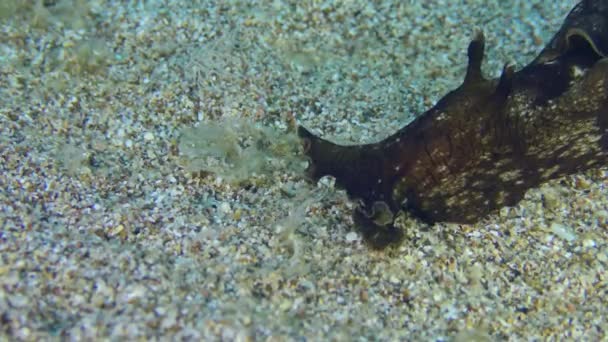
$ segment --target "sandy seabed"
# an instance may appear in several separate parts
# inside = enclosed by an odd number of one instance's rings
[[[538,53],[574,5],[574,1],[185,1],[92,1],[68,0],[23,2],[15,0],[0,4],[0,333],[3,338],[19,340],[74,339],[318,340],[437,340],[565,339],[598,340],[605,337],[608,248],[608,174],[602,169],[561,179],[529,191],[519,206],[504,209],[475,225],[405,223],[408,239],[400,247],[382,252],[369,250],[351,224],[352,202],[326,178],[318,184],[307,183],[300,169],[282,160],[293,160],[297,142],[288,130],[292,119],[331,139],[358,143],[379,140],[411,120],[463,80],[466,63],[466,47],[476,28],[482,28],[486,37],[485,75],[496,76],[506,61],[522,67]]]

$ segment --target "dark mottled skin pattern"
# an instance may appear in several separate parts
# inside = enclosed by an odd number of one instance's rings
[[[582,1],[572,10],[556,35],[533,62],[517,72],[507,65],[499,79],[486,81],[480,70],[484,51],[484,37],[480,32],[469,45],[467,74],[462,85],[442,98],[436,105],[409,124],[381,142],[354,146],[341,146],[318,137],[303,127],[298,127],[305,151],[311,162],[308,172],[313,180],[329,174],[335,177],[337,184],[345,188],[350,196],[359,200],[361,204],[354,214],[355,221],[372,247],[382,248],[401,239],[402,233],[393,225],[396,212],[405,211],[427,222],[443,221],[472,224],[497,208],[517,204],[528,189],[554,178],[606,164],[608,157],[608,44],[608,0]]]

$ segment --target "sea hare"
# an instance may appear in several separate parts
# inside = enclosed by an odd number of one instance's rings
[[[349,146],[339,145],[314,135],[304,127],[297,128],[309,161],[308,175],[314,180],[328,174],[335,177],[336,183],[360,203],[354,214],[355,222],[368,242],[374,247],[381,248],[401,240],[403,234],[393,223],[398,212],[406,212],[426,222],[474,223],[498,208],[515,205],[529,189],[551,179],[607,164],[608,156],[608,45],[608,0],[581,1],[569,14],[560,29],[549,43],[531,63],[518,71],[507,65],[498,79],[488,80],[483,77],[481,67],[484,51],[484,36],[478,32],[468,47],[468,65],[463,84],[440,100],[436,105],[384,140],[376,143]]]

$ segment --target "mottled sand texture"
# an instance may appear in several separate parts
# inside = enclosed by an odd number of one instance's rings
[[[434,340],[597,340],[605,337],[607,297],[608,174],[602,169],[561,179],[530,191],[518,206],[504,209],[475,225],[402,223],[408,239],[399,248],[382,252],[368,250],[351,223],[352,202],[326,178],[314,185],[304,180],[297,139],[289,129],[295,120],[328,138],[357,143],[380,140],[425,110],[464,79],[466,47],[476,28],[482,28],[487,39],[484,72],[495,77],[507,61],[522,67],[536,55],[558,27],[575,1],[336,1],[203,1],[171,0],[130,1],[74,0],[38,1],[1,0],[0,21],[0,339],[170,339],[261,341]]]

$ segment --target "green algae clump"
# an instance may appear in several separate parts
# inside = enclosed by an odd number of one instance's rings
[[[302,154],[299,139],[295,133],[288,129],[284,130],[259,124],[247,119],[228,118],[214,121],[205,122],[196,127],[187,128],[182,130],[178,145],[180,160],[180,164],[186,171],[194,173],[214,174],[221,177],[231,183],[238,184],[252,177],[270,175],[275,171],[282,170],[303,172],[305,167],[305,160]]]

